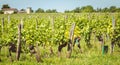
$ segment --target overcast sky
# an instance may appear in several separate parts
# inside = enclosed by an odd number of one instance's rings
[[[100,8],[101,8],[113,6],[120,7],[120,0],[0,0],[0,10],[3,4],[7,4],[12,8],[22,9],[22,8],[26,9],[28,7],[32,7],[33,10],[38,10],[36,9],[41,8],[45,10],[48,9],[57,9],[57,11],[62,12],[65,10],[71,10],[77,7],[80,7],[88,5],[91,5],[95,8],[93,9]]]

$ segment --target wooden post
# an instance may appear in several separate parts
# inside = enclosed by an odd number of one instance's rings
[[[21,31],[23,28],[24,24],[23,23],[23,19],[21,17]]]
[[[0,44],[0,57],[1,55],[1,50],[2,46]]]
[[[72,50],[73,46],[72,48],[73,44],[72,45],[73,41],[72,43],[73,39],[74,31],[75,27],[75,23],[73,23],[71,29],[70,30],[70,34],[69,39],[70,37],[68,44],[68,48],[67,52],[68,50],[67,57],[68,58],[72,57],[71,56]]]
[[[10,23],[10,15],[8,15],[8,23]]]
[[[18,27],[18,40],[17,49],[16,56],[16,60],[19,60],[20,56],[21,48],[21,24],[19,24]]]
[[[89,12],[88,17],[89,23],[91,19],[91,14]]]
[[[54,42],[53,38],[54,40],[53,36],[54,38],[54,18],[53,16],[51,21],[52,31],[52,39],[51,43],[53,44]]]
[[[43,62],[42,58],[41,60],[40,51],[37,43],[36,48],[37,53],[35,54],[37,62]]]
[[[53,55],[54,53],[52,47],[50,47],[49,51],[50,49],[50,55]]]
[[[53,17],[51,23],[52,27],[52,31],[54,34],[54,17]]]
[[[114,43],[115,43],[114,39],[112,39],[111,44],[111,49],[110,53],[112,54],[114,51]]]
[[[36,31],[38,28],[38,21],[36,17]]]
[[[115,38],[115,25],[116,23],[114,18],[113,16],[112,21],[113,33],[113,38],[111,42],[111,49],[110,53],[112,54],[114,51],[114,47],[115,41],[114,36]]]
[[[67,22],[68,16],[65,16],[64,19],[64,24],[63,22],[64,28],[64,32],[66,30],[66,26],[65,23]]]
[[[52,31],[52,39],[51,43],[53,44],[54,42],[54,18],[53,16],[51,21]],[[50,47],[50,55],[55,54],[53,52],[52,45]]]
[[[75,26],[75,23],[73,23],[70,31],[70,37],[69,37],[72,41],[73,38]]]
[[[2,35],[4,31],[4,18],[2,18]]]

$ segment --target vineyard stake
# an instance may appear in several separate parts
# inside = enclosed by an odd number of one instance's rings
[[[8,23],[10,23],[10,15],[8,15]]]
[[[51,22],[52,30],[52,43],[53,45],[53,41],[54,33],[54,17],[53,17]]]
[[[23,19],[21,17],[21,23],[20,21],[21,25],[21,30],[22,30],[24,26],[23,21]]]
[[[115,25],[116,23],[114,18],[113,16],[112,21],[113,33],[113,39],[115,36]],[[116,40],[112,39],[111,44],[111,49],[110,53],[112,54],[114,51],[114,47],[115,41]]]
[[[4,18],[2,18],[2,35],[4,32]]]
[[[16,60],[19,60],[20,56],[21,48],[21,24],[19,24],[18,27],[18,40],[17,49],[16,56]]]
[[[73,39],[74,31],[75,27],[75,23],[73,23],[71,27],[70,32],[69,38],[68,47],[67,52],[68,50],[67,54],[68,52],[67,57],[70,58],[72,52],[72,48],[73,44],[72,45],[73,41],[72,43]]]
[[[38,45],[38,44],[37,42],[36,49],[37,53],[35,54],[37,62],[43,62],[42,58],[41,60],[40,51]]]
[[[38,21],[36,17],[36,31],[38,28]]]

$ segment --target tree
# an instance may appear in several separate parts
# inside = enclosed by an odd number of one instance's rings
[[[109,9],[106,7],[102,9],[102,12],[109,12]]]
[[[101,8],[97,8],[96,12],[101,12],[103,10]]]
[[[21,9],[20,11],[25,11],[25,9]]]
[[[31,10],[32,14],[34,11],[32,8]]]
[[[11,7],[7,4],[3,4],[5,5],[2,5],[2,9],[6,8],[10,8]]]
[[[45,11],[47,12],[45,13],[51,13],[51,10],[49,9]]]
[[[80,7],[78,7],[74,9],[73,12],[76,13],[80,13],[81,10]]]
[[[109,9],[110,12],[116,12],[117,9],[116,6],[111,6]]]
[[[39,7],[36,11],[36,13],[44,13],[44,10],[40,8]]]
[[[101,8],[97,8],[97,10],[95,11],[100,12],[114,12],[112,13],[116,12],[120,12],[120,8],[117,8],[116,6],[112,6],[108,8],[106,7],[102,9]]]
[[[0,12],[0,14],[3,14],[4,13],[1,9]]]
[[[94,12],[94,10],[92,6],[88,5],[89,6],[84,6],[81,8],[81,12],[88,12],[91,13],[89,12]]]
[[[57,10],[55,9],[51,9],[53,10],[49,9],[45,11],[47,12],[45,13],[57,13]]]
[[[57,11],[58,10],[54,9],[50,11],[52,11],[52,13],[57,13]]]
[[[120,8],[117,8],[116,12],[120,12]]]
[[[70,13],[72,11],[66,10],[65,9],[64,13]]]

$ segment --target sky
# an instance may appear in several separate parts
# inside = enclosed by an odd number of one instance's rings
[[[50,9],[55,9],[59,12],[64,12],[66,10],[71,10],[77,8],[75,7],[80,7],[88,5],[90,5],[94,7],[94,9],[99,8],[101,8],[113,6],[120,7],[120,0],[0,0],[0,10],[3,4],[7,4],[12,8],[17,8],[18,10],[22,9],[26,9],[28,7],[32,7],[33,10],[38,10],[36,9],[41,8],[45,10]]]

